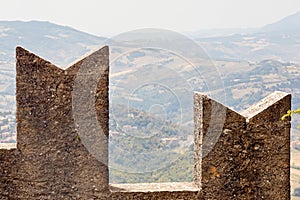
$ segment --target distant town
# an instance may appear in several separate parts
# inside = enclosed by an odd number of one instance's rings
[[[0,143],[15,143],[16,141],[16,114],[12,112],[0,112]]]

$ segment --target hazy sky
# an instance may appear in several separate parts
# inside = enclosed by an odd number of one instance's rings
[[[294,13],[300,10],[300,0],[179,0],[104,0],[87,0],[83,1],[71,0],[53,0],[49,1],[41,0],[6,0],[2,0],[0,10],[0,20],[40,20],[53,22],[58,24],[70,26],[89,33],[105,36],[112,36],[123,32],[141,28],[163,28],[181,32],[190,31],[195,31],[200,29],[215,28],[234,28],[259,27],[276,21],[286,16]]]

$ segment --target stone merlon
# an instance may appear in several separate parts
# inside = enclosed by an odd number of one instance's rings
[[[195,125],[194,136],[195,140],[194,149],[194,182],[188,183],[152,183],[130,184],[108,184],[108,141],[109,133],[108,129],[109,107],[108,95],[109,75],[109,47],[104,47],[79,61],[65,70],[59,68],[49,62],[18,46],[16,52],[16,62],[17,138],[17,144],[0,144],[0,199],[84,199],[159,199],[163,200],[170,199],[274,199],[290,199],[289,169],[290,165],[290,121],[283,121],[279,119],[291,106],[291,95],[281,92],[275,92],[257,104],[240,114],[230,109],[205,95],[198,93],[194,93],[194,115]]]

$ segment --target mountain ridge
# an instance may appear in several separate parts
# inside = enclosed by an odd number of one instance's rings
[[[47,21],[37,21],[35,20],[26,22],[22,21],[0,21],[0,38],[1,42],[0,47],[0,63],[4,61],[12,63],[14,62],[14,52],[16,46],[22,46],[33,52],[38,52],[40,56],[60,66],[65,66],[71,63],[79,57],[90,51],[93,47],[102,43],[107,38],[92,35],[67,26],[58,25]]]
[[[292,14],[284,17],[281,19],[269,24],[267,24],[261,27],[245,28],[223,28],[217,29],[219,28],[209,29],[203,29],[187,32],[185,33],[190,37],[195,39],[204,38],[213,38],[226,37],[230,37],[234,35],[245,35],[261,33],[265,33],[274,31],[278,32],[289,31],[300,31],[300,11],[297,12]]]
[[[214,60],[219,69],[226,93],[226,105],[238,110],[243,110],[245,106],[251,105],[275,90],[279,90],[293,93],[294,106],[299,106],[300,83],[299,78],[300,59],[299,50],[300,41],[298,32],[293,30],[284,34],[280,32],[255,32],[251,30],[250,32],[219,37],[205,38],[196,37],[195,41],[206,50],[207,54]],[[15,111],[15,46],[20,45],[59,66],[66,66],[96,47],[102,44],[106,38],[91,35],[66,26],[57,25],[50,22],[36,21],[25,22],[21,21],[11,21],[5,22],[0,22],[0,111]],[[186,102],[180,107],[188,107],[192,109],[192,104],[186,103],[188,99],[192,99],[186,91],[185,79],[176,79],[176,74],[157,73],[158,69],[165,73],[168,62],[170,66],[178,65],[171,55],[165,55],[157,59],[153,59],[159,54],[163,55],[164,51],[152,52],[148,50],[137,50],[130,53],[125,53],[120,57],[118,66],[127,73],[116,73],[110,76],[110,86],[122,87],[122,84],[114,84],[122,80],[125,84],[127,80],[134,85],[139,85],[131,79],[136,76],[145,78],[141,72],[127,69],[135,65],[143,66],[149,62],[156,66],[143,67],[143,72],[159,74],[154,79],[164,78],[166,82],[170,83],[171,92],[175,89],[183,94],[180,102]],[[142,106],[140,110],[151,110],[159,116],[163,116],[164,110],[159,107],[151,107],[152,103],[146,107],[146,100],[155,100],[159,94],[160,105],[163,101],[170,104],[166,113],[172,115],[173,120],[178,112],[178,104],[171,102],[172,93],[166,90],[149,85],[135,92],[133,97],[154,97],[145,99],[142,103],[129,104],[133,106]],[[143,136],[155,127],[159,121],[155,119],[138,118],[141,122],[135,125],[131,119],[126,121],[125,117],[135,117],[133,113],[124,112],[123,116],[117,116],[118,122],[124,130],[132,129]],[[171,146],[187,145],[182,138],[167,121],[161,122],[165,124],[165,131],[169,135],[163,135],[167,140],[157,140],[164,144],[167,150]],[[116,124],[112,139],[123,141],[121,132]],[[162,173],[158,171],[158,175],[149,174],[155,179],[159,179]],[[135,130],[143,124],[145,128],[143,134],[139,130]],[[184,125],[193,128],[193,122],[187,121]],[[114,95],[128,102],[125,95]],[[190,174],[192,168],[190,164],[188,169],[181,170]],[[181,117],[192,116],[191,112],[185,112]],[[122,177],[114,177],[126,182],[126,174]],[[137,143],[131,142],[131,146],[138,145],[143,146],[144,143]],[[121,165],[119,160],[114,163],[117,168]],[[224,93],[223,89],[209,92]],[[197,86],[206,83],[198,82],[195,78]],[[185,163],[192,163],[192,156]],[[169,177],[164,177],[163,181],[170,181]],[[121,114],[120,109],[114,114]],[[300,135],[298,131],[293,137]],[[199,88],[202,92],[205,87]],[[141,165],[141,169],[147,168]],[[132,181],[137,180],[133,176]],[[12,26],[17,24],[17,28]],[[190,77],[191,82],[194,77]],[[182,169],[185,165],[180,165]],[[138,180],[142,180],[142,175]],[[149,78],[148,82],[153,81]],[[192,131],[188,133],[192,135]],[[126,147],[130,147],[125,143]]]
[[[266,32],[275,31],[300,31],[300,11],[299,11],[295,13],[285,17],[280,20],[270,24],[266,25],[263,27],[262,28],[263,31],[268,31]]]

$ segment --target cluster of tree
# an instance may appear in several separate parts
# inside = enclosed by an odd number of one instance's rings
[[[293,116],[295,114],[300,114],[300,108],[299,108],[295,110],[288,110],[286,114],[281,117],[282,120],[284,120],[288,118]],[[299,128],[300,130],[300,125],[296,128]]]
[[[116,114],[118,118],[115,116],[110,116],[110,138],[109,147],[110,183],[127,183],[148,182],[193,181],[193,146],[186,141],[189,135],[193,135],[192,129],[154,116],[146,112],[134,109],[127,110],[121,105],[114,107],[114,111],[110,115]]]
[[[194,170],[193,161],[193,151],[186,151],[183,155],[179,157],[173,162],[166,166],[151,171],[138,173],[133,173],[123,170],[119,170],[122,169],[118,166],[110,165],[110,175],[109,180],[110,178],[110,183],[136,183],[159,182],[193,182],[193,168]],[[141,165],[151,165],[154,163],[145,162],[147,163],[141,163]]]

